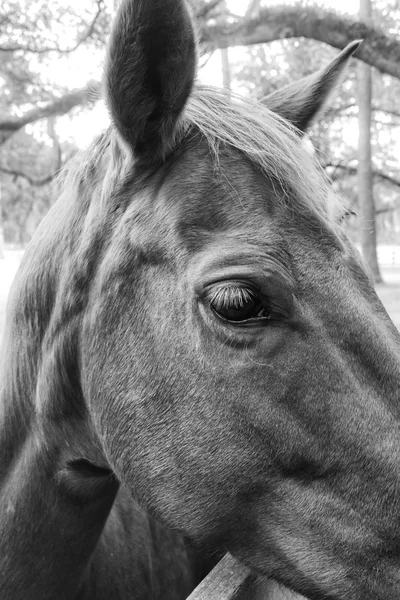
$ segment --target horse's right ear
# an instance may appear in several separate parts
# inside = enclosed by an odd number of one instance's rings
[[[163,161],[173,146],[181,115],[192,89],[196,68],[196,43],[192,20],[185,0],[123,0],[115,20],[110,39],[105,69],[105,93],[111,117],[119,133],[133,152],[138,162],[145,166],[150,166]]]
[[[285,118],[301,131],[305,132],[324,107],[332,92],[340,80],[348,61],[361,44],[361,40],[357,40],[351,43],[324,68],[316,73],[302,79],[274,92],[261,101],[270,109]]]

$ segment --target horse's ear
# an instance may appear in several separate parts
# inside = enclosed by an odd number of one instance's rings
[[[112,119],[118,131],[133,152],[137,160],[146,167],[163,160],[173,146],[181,114],[192,89],[196,68],[196,43],[192,20],[185,0],[123,0],[115,20],[109,43],[104,80],[106,98]]]
[[[362,41],[354,41],[347,46],[328,66],[312,75],[302,79],[279,90],[266,97],[262,102],[271,110],[277,113],[288,120],[301,131],[306,131],[320,111],[322,110],[332,91],[339,82],[342,74],[350,58],[360,45]]]

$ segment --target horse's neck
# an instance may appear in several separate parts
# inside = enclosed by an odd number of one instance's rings
[[[66,382],[75,366],[69,356],[63,355],[64,348],[71,340],[62,335],[56,336],[46,346],[45,339],[49,330],[51,316],[54,312],[55,286],[46,271],[51,270],[48,262],[39,269],[37,264],[31,266],[27,259],[14,289],[7,320],[5,342],[3,349],[0,390],[0,597],[12,599],[27,598],[76,598],[91,555],[97,544],[117,492],[118,484],[111,478],[105,478],[97,493],[84,479],[70,469],[70,463],[85,457],[96,462],[99,454],[87,415],[76,406],[79,401],[79,388]]]
[[[62,440],[61,430],[44,444],[33,426],[23,444],[19,444],[14,460],[10,462],[0,483],[0,597],[16,600],[28,598],[78,600],[127,600],[134,597],[138,600],[156,599],[184,600],[196,584],[195,560],[184,540],[175,533],[164,529],[151,522],[142,509],[121,489],[117,494],[117,484],[111,480],[105,483],[101,493],[96,492],[91,496],[93,489],[83,489],[88,482],[72,481],[67,472],[68,468],[66,457],[71,456],[69,444],[57,443],[56,438]]]
[[[89,432],[82,424],[76,424],[75,439],[70,438],[68,424],[63,424],[47,433],[33,421],[27,426],[23,441],[19,438],[13,457],[2,471],[0,482],[0,583],[1,597],[16,600],[28,598],[54,599],[127,600],[134,597],[138,600],[169,598],[173,600],[181,600],[189,594],[195,583],[194,562],[183,539],[173,532],[162,529],[150,521],[144,511],[121,489],[117,494],[117,483],[111,478],[106,478],[101,490],[89,481],[81,479],[79,472],[71,473],[70,459],[77,459],[80,452],[90,452],[79,439]]]
[[[51,322],[56,314],[58,289],[51,272],[56,268],[45,264],[41,269],[28,263],[23,267],[14,290],[8,320],[0,392],[0,597],[18,600],[23,598],[60,599],[88,599],[167,598],[179,600],[189,594],[194,582],[192,563],[186,545],[178,535],[151,524],[143,511],[123,491],[117,492],[117,482],[106,474],[99,478],[84,475],[88,465],[107,466],[87,413],[76,374],[76,348],[73,344],[76,329],[71,326],[61,327]],[[68,295],[66,291],[60,295],[68,302]]]
[[[117,483],[112,481],[100,494],[87,499],[81,496],[79,489],[70,489],[68,482],[68,462],[81,454],[74,440],[73,430],[78,424],[61,419],[57,426],[42,422],[33,408],[35,400],[30,395],[30,388],[26,387],[26,397],[20,397],[21,390],[12,377],[6,376],[1,398],[0,445],[0,597],[12,599],[33,598],[52,599],[75,598],[83,580],[88,562],[97,544],[117,491]]]
[[[94,504],[76,504],[59,483],[54,461],[47,461],[44,449],[32,433],[20,447],[1,482],[0,501],[0,587],[3,598],[75,598],[90,557],[97,543],[113,502],[116,490],[111,490]]]
[[[82,590],[82,598],[101,600],[149,600],[184,600],[214,564],[213,560],[203,557],[180,535],[157,524],[121,489],[118,495],[90,563]]]

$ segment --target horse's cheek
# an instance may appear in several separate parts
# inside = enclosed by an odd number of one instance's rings
[[[250,473],[253,458],[243,439],[238,441],[235,434],[236,424],[228,421],[227,406],[220,389],[219,399],[215,399],[216,379],[203,376],[201,360],[194,361],[190,344],[172,344],[173,335],[165,323],[163,336],[152,345],[146,333],[146,327],[143,323],[134,331],[130,331],[114,345],[112,336],[108,336],[101,346],[95,335],[86,335],[87,359],[84,363],[84,390],[98,435],[107,458],[119,480],[145,508],[171,526],[176,527],[197,538],[202,538],[205,532],[223,528],[223,516],[234,512],[237,499],[232,492],[241,473]]]

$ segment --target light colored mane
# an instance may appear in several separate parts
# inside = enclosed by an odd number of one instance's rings
[[[284,192],[287,203],[293,205],[294,210],[317,212],[324,221],[329,220],[328,209],[328,200],[331,189],[322,169],[318,166],[311,153],[306,148],[299,131],[288,122],[259,102],[236,95],[221,89],[201,86],[196,88],[189,100],[185,113],[185,119],[197,128],[205,137],[217,163],[220,145],[228,145],[240,151],[268,178],[278,183]]]
[[[189,130],[194,127],[205,137],[217,167],[219,163],[219,154],[221,146],[233,147],[241,153],[274,184],[278,184],[283,192],[286,204],[296,212],[318,214],[322,221],[332,223],[330,206],[332,195],[332,190],[322,170],[317,164],[311,152],[307,150],[299,131],[288,122],[259,102],[239,96],[218,88],[200,86],[196,86],[187,104],[180,127],[176,136],[176,146],[183,142]],[[105,199],[115,183],[132,169],[132,159],[118,142],[115,130],[112,126],[103,134],[85,151],[77,155],[59,178],[59,187],[68,187],[67,193],[77,193],[77,185],[84,180],[87,187],[98,186],[102,189],[101,196]]]

